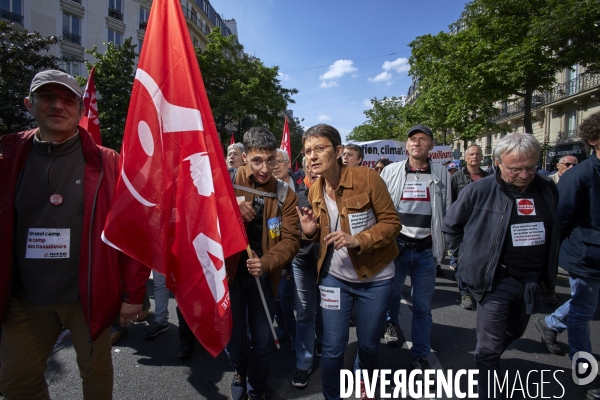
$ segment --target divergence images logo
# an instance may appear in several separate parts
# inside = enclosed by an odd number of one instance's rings
[[[598,364],[594,357],[589,353],[581,351],[574,354],[572,361],[572,378],[575,384],[582,386],[591,383],[596,377],[598,373]],[[581,361],[581,359],[585,359],[585,361]]]

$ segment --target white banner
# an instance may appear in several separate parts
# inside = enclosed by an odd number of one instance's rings
[[[355,144],[363,148],[364,156],[362,165],[374,168],[378,160],[382,157],[387,157],[390,161],[395,162],[401,161],[408,158],[406,151],[406,143],[394,140],[376,140],[363,142],[355,141],[349,141],[345,144],[350,143]],[[450,145],[446,146],[436,146],[430,151],[429,156],[432,160],[432,161],[444,163],[452,160],[451,147]]]

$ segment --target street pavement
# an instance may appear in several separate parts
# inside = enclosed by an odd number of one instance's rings
[[[221,400],[230,398],[229,386],[233,377],[233,372],[224,352],[214,359],[197,343],[194,355],[185,361],[175,357],[179,344],[174,298],[169,300],[170,330],[149,341],[143,340],[143,333],[153,316],[152,312],[146,322],[133,324],[126,335],[113,347],[114,380],[114,399],[200,399]],[[503,354],[500,367],[508,371],[509,388],[515,387],[511,398],[558,398],[577,400],[585,398],[571,379],[571,364],[568,357],[549,354],[540,342],[540,337],[532,321],[551,312],[556,308],[541,301],[541,313],[533,316],[523,337],[516,342]],[[444,265],[444,276],[436,278],[436,289],[432,305],[433,325],[431,340],[433,351],[430,360],[432,367],[444,370],[454,370],[475,368],[473,357],[476,342],[475,331],[476,311],[461,309],[459,295],[452,271]],[[321,369],[318,363],[305,389],[296,389],[291,383],[295,368],[295,354],[290,350],[289,342],[284,342],[279,350],[272,349],[267,399],[321,399]],[[75,354],[70,339],[68,338],[59,344],[49,359],[46,375],[52,399],[82,399],[82,394]],[[380,347],[379,368],[395,370],[409,368],[410,352],[410,279],[406,279],[401,310],[401,323],[405,341],[402,347],[389,347],[382,338]],[[596,313],[590,327],[594,357],[600,360],[600,313]],[[356,329],[352,327],[345,357],[345,368],[352,369],[357,349]],[[561,270],[559,274],[557,292],[562,302],[569,298],[569,287],[567,275]],[[566,332],[559,336],[559,344],[568,354],[568,341]],[[152,280],[148,286],[153,304]],[[541,370],[550,370],[542,376],[545,383],[541,384]],[[520,392],[519,381],[525,391]],[[467,389],[462,380],[462,391]]]

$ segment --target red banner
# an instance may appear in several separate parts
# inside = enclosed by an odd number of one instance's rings
[[[155,0],[152,5],[131,97],[120,160],[121,173],[105,228],[105,241],[167,277],[167,285],[174,293],[179,307],[188,324],[207,351],[216,357],[229,341],[231,330],[230,301],[224,262],[225,258],[246,248],[247,240],[210,108],[194,51],[179,0]]]
[[[235,144],[235,140],[234,133],[232,132],[230,141],[230,145]]]
[[[292,159],[291,152],[291,145],[288,121],[287,117],[285,117],[283,132],[281,141],[280,148],[288,153],[288,158],[291,162]]]
[[[84,91],[83,102],[84,100],[84,114],[80,121],[80,125],[90,133],[97,145],[102,145],[99,120],[98,115],[97,99],[94,81],[95,67],[93,67],[89,75]]]

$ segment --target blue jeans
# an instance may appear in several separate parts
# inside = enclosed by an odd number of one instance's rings
[[[281,278],[278,289],[278,301],[275,302],[274,315],[276,321],[279,327],[283,328],[292,341],[296,333],[296,320],[294,314],[294,301],[295,283],[294,274],[292,268],[288,265],[289,271],[288,279],[284,276]]]
[[[317,313],[318,302],[320,298],[317,282],[317,260],[296,257],[292,262],[294,278],[296,283],[295,300],[294,304],[296,313],[296,368],[304,370],[308,370],[313,366]]]
[[[590,339],[590,334],[589,321],[592,319],[597,307],[600,291],[600,280],[578,277],[572,274],[569,278],[572,298],[566,302],[545,319],[546,324],[551,330],[560,333],[567,329],[570,349],[570,359],[577,351],[584,351],[591,354],[592,350]]]
[[[168,312],[169,290],[166,286],[166,280],[165,276],[153,270],[154,295],[155,303],[155,317],[154,321],[162,325],[167,323],[169,315]]]
[[[234,280],[229,286],[229,291],[231,302],[232,320],[233,324],[230,341],[225,349],[231,364],[235,371],[242,376],[247,377],[247,392],[251,399],[258,398],[265,393],[267,386],[270,354],[274,341],[271,331],[269,321],[266,316],[255,279],[248,271],[245,264],[247,258],[242,257]],[[274,298],[268,274],[263,274],[259,279],[272,318],[272,313]]]
[[[355,361],[354,369],[365,369],[371,372],[376,368],[377,364],[380,340],[383,333],[383,325],[389,297],[392,291],[393,279],[364,283],[356,283],[340,280],[328,274],[324,276],[320,286],[340,288],[340,310],[334,310],[322,309],[324,330],[321,361],[322,365],[322,378],[323,394],[326,399],[340,399],[340,373],[344,363],[344,354],[348,344],[350,317],[353,305],[356,304],[356,330],[358,341],[358,351]]]
[[[395,268],[395,275],[393,279],[393,288],[387,314],[387,322],[399,325],[399,319],[400,300],[406,276],[410,273],[412,289],[411,293],[413,308],[412,313],[412,329],[411,334],[413,343],[411,354],[413,358],[427,358],[431,352],[430,336],[432,324],[431,302],[434,294],[436,274],[436,262],[430,249],[418,252],[414,249],[405,248],[402,254],[394,260]],[[400,245],[400,239],[396,238]]]

